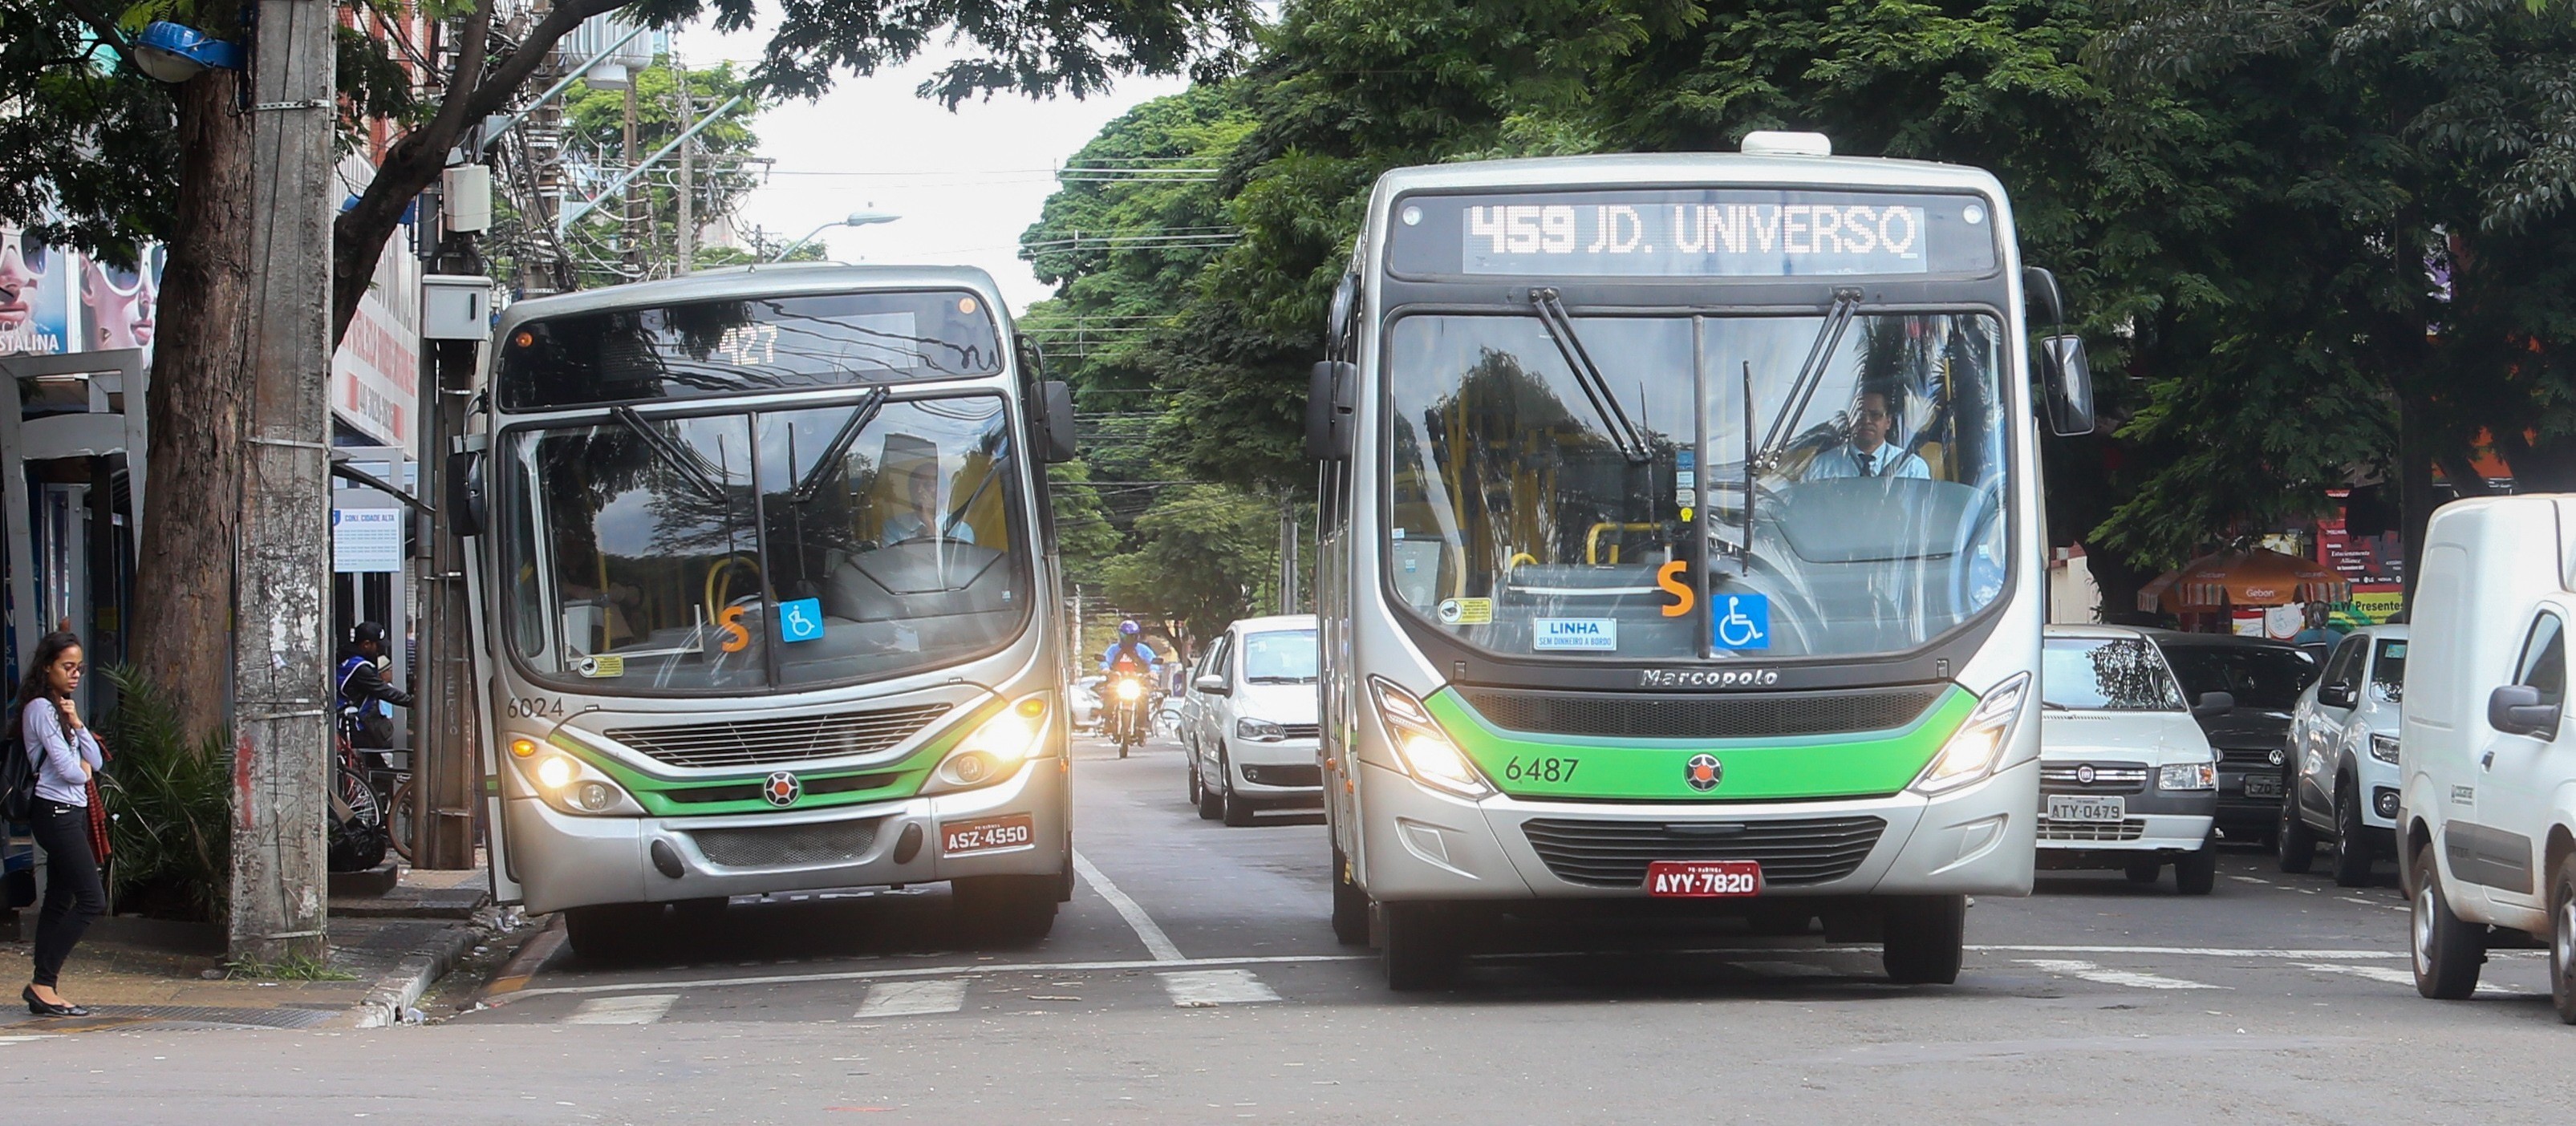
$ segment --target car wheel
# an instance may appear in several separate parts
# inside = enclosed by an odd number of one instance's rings
[[[2576,855],[2560,858],[2551,880],[2551,926],[2550,943],[2552,995],[2558,1015],[2565,1024],[2576,1024]]]
[[[1251,801],[1238,794],[1234,784],[1234,773],[1229,764],[1221,758],[1221,812],[1223,823],[1229,827],[1249,827],[1255,824],[1255,807]]]
[[[2304,821],[2297,803],[2297,786],[2295,780],[2286,786],[2280,813],[2276,853],[2278,870],[2286,874],[2306,874],[2312,869],[2317,843],[2314,832]]]
[[[1966,899],[1964,895],[1900,897],[1886,906],[1882,926],[1882,963],[1890,982],[1897,984],[1954,984],[1963,963]]]
[[[2337,829],[2337,854],[2332,873],[2336,885],[2348,888],[2364,887],[2371,883],[2372,853],[2369,842],[2369,831],[2362,821],[2358,796],[2352,783],[2346,781],[2337,786],[2335,801],[2335,817]]]
[[[2129,882],[2143,885],[2156,883],[2161,875],[2162,863],[2154,859],[2131,860],[2125,866],[2125,875]]]
[[[2217,855],[2214,841],[2206,842],[2197,850],[2177,858],[2173,864],[2177,894],[2189,896],[2202,896],[2210,894],[2214,888],[2217,865]]]
[[[1333,881],[1331,923],[1336,939],[1343,945],[1365,946],[1369,939],[1367,895],[1351,879],[1350,867],[1346,854],[1336,845],[1331,848],[1331,877]]]
[[[1206,820],[1217,820],[1224,814],[1222,793],[1216,788],[1209,786],[1202,772],[1197,788],[1197,811],[1200,818]],[[1219,770],[1224,769],[1223,761],[1219,761]]]
[[[1194,806],[1201,800],[1202,790],[1202,781],[1195,754],[1190,752],[1186,780],[1186,801]]]
[[[1414,991],[1444,988],[1454,983],[1464,963],[1464,948],[1446,905],[1437,903],[1394,903],[1379,905],[1384,915],[1383,961],[1390,990]]]
[[[2420,996],[2433,999],[2462,1000],[2473,995],[2485,956],[2482,928],[2459,919],[2448,906],[2438,865],[2429,842],[2417,851],[2414,861],[2417,889],[2410,902],[2410,942],[2413,968]]]

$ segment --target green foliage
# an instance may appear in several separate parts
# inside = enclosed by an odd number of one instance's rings
[[[1280,515],[1279,506],[1225,487],[1201,485],[1167,490],[1133,523],[1133,549],[1106,561],[1101,570],[1104,590],[1115,605],[1184,625],[1191,637],[1206,638],[1275,599]]]
[[[0,114],[0,221],[20,224],[42,242],[84,249],[105,258],[131,264],[139,241],[168,238],[179,165],[170,88],[119,65],[117,55],[68,9],[58,3],[0,4],[0,106],[10,107]],[[100,164],[100,153],[116,154],[113,169]]]
[[[100,784],[111,819],[112,875],[117,896],[166,905],[195,920],[221,920],[228,905],[233,754],[229,731],[216,731],[199,740],[188,740],[179,716],[164,694],[133,668],[115,667],[101,671],[118,693],[118,706],[101,727],[114,757]]]
[[[318,959],[303,955],[291,954],[275,964],[228,960],[223,967],[225,978],[273,981],[343,981],[358,980],[357,975],[331,967],[326,959]]]

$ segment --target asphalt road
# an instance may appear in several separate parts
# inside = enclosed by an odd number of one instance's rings
[[[655,959],[601,967],[560,951],[514,988],[432,1026],[365,1032],[115,1032],[0,1040],[0,1101],[50,1117],[143,1122],[844,1122],[857,1115],[936,1123],[1299,1121],[1512,1123],[2000,1121],[2567,1122],[2576,1105],[2567,1077],[2576,1031],[2555,1021],[2538,952],[2498,952],[2474,1001],[2419,1000],[2404,969],[2404,904],[2385,865],[2381,887],[2346,892],[2319,876],[2282,877],[2260,853],[2229,855],[2216,895],[2189,899],[2107,874],[2046,875],[2030,900],[1981,899],[1969,914],[1971,955],[1957,986],[1901,989],[1882,983],[1874,949],[1635,928],[1581,950],[1568,934],[1501,932],[1455,991],[1390,995],[1372,958],[1335,942],[1326,925],[1326,845],[1315,815],[1275,814],[1244,830],[1200,820],[1185,803],[1178,750],[1156,745],[1123,762],[1086,745],[1076,763],[1082,884],[1045,943],[994,946],[950,926],[944,888],[735,903],[716,925],[670,936]]]

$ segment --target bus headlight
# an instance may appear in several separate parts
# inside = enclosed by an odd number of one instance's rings
[[[2215,790],[2217,784],[2215,763],[2187,763],[2162,766],[2159,771],[2157,786],[2160,790],[2189,791]]]
[[[1380,718],[1386,727],[1400,764],[1420,782],[1469,799],[1487,797],[1496,791],[1414,696],[1374,676],[1370,681]]]
[[[573,815],[641,815],[645,812],[620,785],[597,768],[575,756],[560,750],[549,750],[526,756],[518,756],[514,754],[539,797],[555,810]]]
[[[1979,781],[1991,773],[2013,733],[2031,677],[2025,672],[2015,674],[1989,691],[1913,784],[1912,789],[1925,794],[1940,793]]]
[[[929,794],[970,789],[992,784],[1014,776],[1023,762],[1033,757],[1044,757],[1044,742],[1049,730],[1049,700],[1045,692],[1026,696],[982,722],[944,758],[922,793]]]

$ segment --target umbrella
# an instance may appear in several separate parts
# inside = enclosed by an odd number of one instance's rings
[[[2266,549],[2238,549],[2203,556],[2146,584],[2136,596],[2141,611],[2165,610],[2176,613],[2236,607],[2259,607],[2311,601],[2340,602],[2350,599],[2349,584],[2338,571],[2319,563]]]

